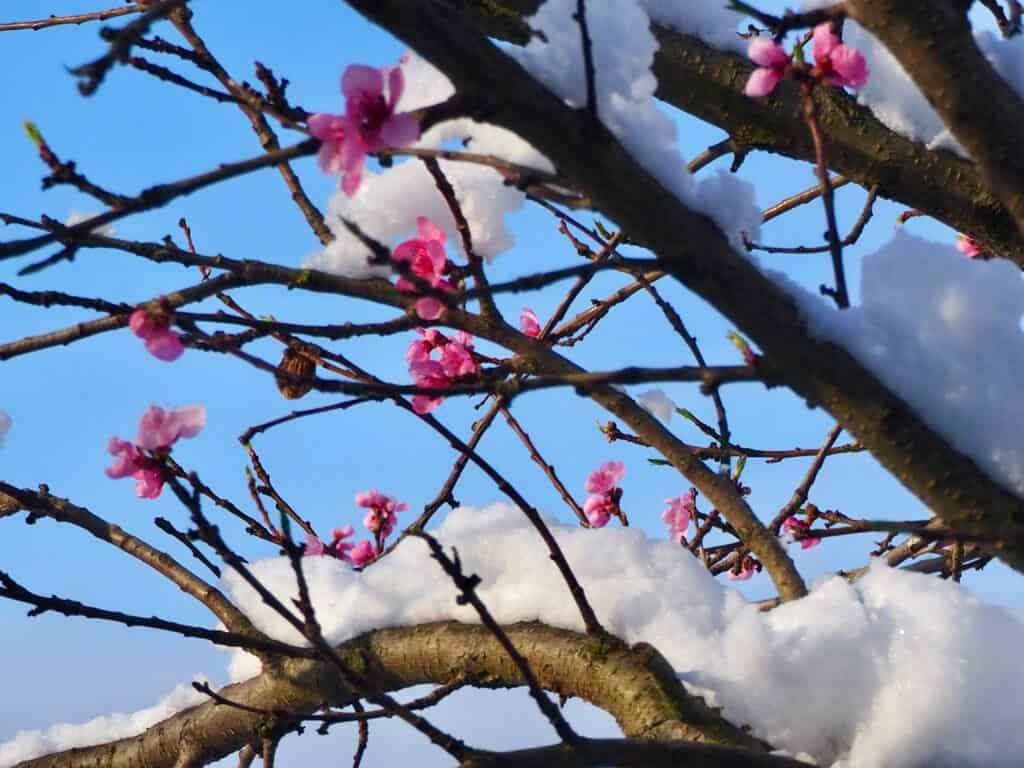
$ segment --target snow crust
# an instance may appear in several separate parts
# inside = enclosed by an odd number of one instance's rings
[[[709,45],[719,49],[742,53],[746,52],[746,42],[736,34],[739,23],[747,20],[745,15],[727,8],[727,3],[722,0],[686,0],[682,3],[678,0],[639,0],[653,21],[682,33],[698,37]]]
[[[856,92],[857,100],[869,108],[884,125],[902,136],[925,144],[931,149],[946,149],[964,157],[968,155],[946,128],[925,97],[893,55],[876,38],[854,21],[848,19],[843,28],[843,41],[861,51],[866,58],[871,75],[866,85]],[[1024,97],[1024,42],[1018,37],[1007,40],[987,29],[979,29],[974,32],[975,42],[990,64],[1020,95]],[[831,0],[803,0],[802,10],[811,10],[833,4]]]
[[[983,469],[1019,495],[1024,496],[1024,400],[1020,395],[1020,383],[1024,377],[1024,339],[1020,325],[1024,309],[1024,283],[1019,268],[1010,262],[970,260],[949,245],[935,243],[898,229],[891,241],[876,252],[863,257],[860,306],[841,311],[776,273],[772,275],[797,299],[810,322],[812,332],[839,343],[911,405],[920,416],[959,450],[975,459]]]
[[[756,241],[761,221],[752,185],[724,171],[706,174],[698,181],[690,174],[678,147],[676,123],[660,108],[654,98],[657,82],[650,69],[657,46],[644,5],[651,8],[663,23],[697,31],[724,45],[734,36],[737,14],[720,9],[718,0],[701,0],[694,6],[650,0],[609,0],[588,5],[587,18],[593,43],[600,118],[647,170],[677,198],[714,219],[737,247],[742,246],[742,232]],[[392,246],[414,234],[415,217],[425,214],[446,231],[454,248],[461,249],[453,217],[428,172],[418,160],[401,160],[377,173],[366,171],[359,192],[350,199],[339,191],[331,197],[326,222],[337,240],[309,258],[306,265],[353,277],[385,276],[389,270],[368,266],[369,251],[346,229],[339,216],[354,221],[372,238]],[[572,18],[576,5],[572,0],[548,0],[529,21],[532,28],[544,31],[547,41],[535,39],[524,48],[506,49],[534,76],[574,108],[586,103],[586,84],[579,27]],[[489,260],[510,249],[515,241],[504,220],[522,206],[525,196],[491,167],[443,160],[439,163],[451,183],[469,224],[477,252]],[[460,118],[434,126],[413,146],[432,149],[448,148],[493,155],[523,166],[554,172],[551,162],[524,140],[505,129]],[[409,53],[402,62],[406,85],[397,110],[413,110],[444,101],[455,92],[450,80],[419,56]]]
[[[25,760],[61,750],[98,744],[139,734],[157,723],[184,709],[208,701],[208,697],[192,688],[190,684],[180,684],[153,706],[133,713],[114,713],[98,717],[83,724],[56,724],[44,730],[21,731],[10,741],[0,744],[0,768],[7,768]],[[195,678],[200,681],[207,681],[205,677],[200,675]]]
[[[1001,608],[985,605],[957,585],[877,565],[854,586],[837,577],[820,582],[807,598],[764,614],[711,576],[687,551],[667,542],[648,540],[640,530],[615,528],[587,530],[549,522],[604,626],[628,642],[650,641],[665,655],[687,686],[720,707],[733,722],[751,724],[757,734],[791,753],[807,752],[834,768],[915,768],[920,765],[1005,766],[1024,749],[1020,697],[1024,674],[1014,655],[1024,640],[1024,623]],[[303,562],[317,613],[329,641],[337,643],[371,629],[450,619],[477,624],[472,608],[455,605],[455,590],[419,540],[408,540],[382,561],[360,574],[332,558],[306,558]],[[445,547],[457,547],[465,568],[483,578],[478,593],[502,623],[534,620],[578,631],[583,627],[567,591],[535,533],[517,509],[499,503],[484,509],[462,508],[453,512],[436,533]],[[259,628],[283,640],[299,642],[297,634],[261,602],[236,574],[227,573],[223,585]],[[253,571],[284,600],[295,594],[294,574],[285,558],[254,562]],[[258,673],[258,661],[245,653],[236,653],[230,669],[233,680]]]

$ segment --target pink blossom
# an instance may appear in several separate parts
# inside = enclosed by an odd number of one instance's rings
[[[598,528],[606,526],[612,514],[621,514],[619,505],[622,495],[622,489],[616,486],[625,473],[624,463],[611,461],[604,464],[595,472],[590,473],[585,483],[585,488],[590,495],[585,501],[583,509],[592,527]]]
[[[304,547],[303,556],[322,556],[326,553],[326,548],[323,542],[318,537],[307,531],[306,540]]]
[[[441,333],[435,329],[428,329],[418,328],[414,330],[423,338],[420,340],[411,342],[406,354],[406,360],[410,363],[418,363],[429,359],[433,350],[442,346],[448,342],[447,338]]]
[[[147,351],[158,359],[169,362],[177,359],[182,355],[184,348],[179,335],[170,329],[172,315],[170,311],[160,308],[147,310],[142,308],[134,310],[129,319],[129,327],[136,336],[144,340]]]
[[[463,376],[470,376],[476,374],[478,370],[478,365],[472,353],[473,346],[472,337],[460,330],[454,340],[441,347],[439,360],[445,375],[453,379]]]
[[[366,565],[376,559],[378,553],[372,542],[368,540],[362,540],[352,548],[350,555],[350,559],[353,565],[361,567]]]
[[[961,233],[957,233],[957,249],[969,258],[973,259],[978,258],[984,255],[984,249],[978,241],[968,235]]]
[[[692,490],[678,497],[665,500],[667,508],[662,514],[662,520],[669,526],[669,537],[672,541],[679,542],[684,540],[691,520],[696,512],[694,494]]]
[[[404,241],[394,249],[392,257],[395,262],[408,263],[410,272],[433,288],[448,292],[454,291],[450,282],[443,277],[448,268],[444,245],[447,235],[427,217],[420,215],[417,219],[417,237]],[[444,308],[443,302],[432,296],[426,296],[419,299],[416,304],[417,315],[423,320],[433,320],[439,317]],[[417,293],[420,289],[416,284],[402,274],[396,282],[396,288],[402,292]]]
[[[416,118],[410,113],[395,114],[394,110],[404,88],[404,77],[400,67],[377,69],[356,65],[347,67],[342,77],[341,87],[346,103],[345,115],[313,114],[306,122],[311,134],[322,141],[318,159],[319,168],[328,174],[341,174],[341,187],[346,196],[352,196],[359,187],[366,155],[390,147],[405,146],[419,139],[420,129]]]
[[[112,466],[105,470],[109,478],[116,479],[131,476],[136,480],[136,494],[141,498],[155,499],[161,494],[163,483],[163,456],[180,437],[194,437],[205,425],[206,415],[203,406],[188,406],[175,410],[167,411],[152,405],[142,416],[137,437],[133,444],[113,436],[108,443],[108,451],[117,458]]]
[[[139,430],[135,442],[139,447],[152,451],[169,447],[181,437],[192,438],[200,432],[205,425],[206,417],[205,409],[201,405],[187,406],[178,409],[166,411],[154,405],[145,412],[140,421]]]
[[[147,456],[133,444],[113,436],[108,443],[108,452],[117,458],[112,466],[106,469],[105,473],[113,480],[131,476],[136,480],[136,495],[140,498],[155,499],[160,496],[164,482],[160,466],[160,462]]]
[[[445,388],[450,386],[452,382],[450,378],[445,375],[443,367],[438,361],[428,359],[423,361],[412,364],[409,370],[414,379],[416,386],[427,388]],[[428,413],[438,407],[443,401],[443,397],[439,395],[434,396],[423,394],[413,396],[411,403],[414,411],[421,416]]]
[[[408,510],[408,503],[399,503],[394,497],[388,497],[374,489],[374,490],[357,493],[355,499],[357,506],[371,510],[364,519],[364,526],[382,541],[390,535],[395,526],[397,512]]]
[[[731,569],[728,573],[728,579],[736,581],[742,581],[749,580],[755,571],[755,559],[748,555],[744,557],[739,569]]]
[[[451,340],[439,332],[417,330],[424,339],[412,343],[405,354],[410,363],[409,371],[417,386],[442,389],[452,386],[458,379],[476,375],[480,369],[473,352],[473,337],[462,331],[457,332]],[[438,407],[443,401],[443,397],[421,394],[412,397],[412,407],[417,414],[423,415]],[[432,359],[434,350],[439,350],[439,360]]]
[[[821,543],[821,539],[808,535],[810,527],[808,523],[800,520],[794,516],[790,516],[784,521],[782,526],[783,530],[790,534],[799,542],[802,549],[809,549]]]
[[[588,497],[585,501],[583,510],[590,523],[591,527],[598,528],[604,527],[608,523],[611,516],[616,510],[617,506],[615,502],[607,494],[595,494]]]
[[[761,97],[769,94],[785,75],[791,64],[790,56],[786,52],[783,47],[774,41],[763,37],[754,37],[750,42],[748,48],[748,57],[755,63],[759,65],[750,76],[744,88],[744,93],[749,97]]]
[[[815,27],[813,34],[813,43],[812,50],[815,61],[815,71],[824,81],[832,85],[859,88],[867,82],[869,72],[864,56],[858,51],[842,43],[834,33],[830,22],[825,22]]]
[[[602,465],[597,471],[590,473],[585,484],[585,489],[590,493],[608,493],[615,487],[625,474],[625,467],[623,462],[610,461]]]
[[[332,531],[332,541],[328,548],[337,558],[347,562],[350,558],[349,551],[353,549],[354,545],[346,540],[354,535],[354,529],[351,525],[347,525]]]
[[[531,308],[523,308],[521,312],[519,324],[521,332],[526,335],[533,338],[539,337],[541,330],[536,313]]]

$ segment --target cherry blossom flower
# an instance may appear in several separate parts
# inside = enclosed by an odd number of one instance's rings
[[[412,342],[406,352],[406,359],[410,364],[422,362],[430,358],[431,352],[435,349],[443,346],[448,340],[444,335],[435,329],[430,329],[416,328],[415,332],[421,336],[421,340]]]
[[[136,482],[136,494],[138,498],[155,499],[162,493],[163,481],[160,461],[146,455],[137,446],[113,436],[108,443],[108,450],[111,455],[117,457],[113,465],[104,471],[111,480],[132,476]]]
[[[812,72],[829,84],[842,87],[859,88],[868,81],[869,72],[864,56],[858,51],[842,43],[834,33],[830,22],[826,22],[814,27],[812,51],[815,61],[815,66]]]
[[[153,404],[143,415],[140,421],[139,429],[135,442],[140,447],[150,451],[168,448],[181,437],[190,438],[198,434],[206,424],[206,410],[200,405],[187,406],[173,410],[165,410]]]
[[[473,352],[473,336],[461,331],[457,332],[452,340],[437,331],[417,329],[423,339],[412,342],[405,355],[410,362],[409,372],[417,386],[433,388],[448,388],[459,379],[474,376],[479,372],[479,366]],[[443,401],[443,396],[419,394],[412,398],[412,407],[417,414],[423,415],[437,408]],[[439,359],[433,359],[432,355],[435,350],[439,351]]]
[[[760,36],[752,38],[748,46],[748,57],[758,66],[750,76],[744,88],[745,95],[754,98],[768,95],[786,74],[791,65],[791,58],[784,48],[773,40]]]
[[[394,249],[392,257],[395,262],[408,263],[412,274],[420,278],[433,288],[449,292],[454,290],[450,282],[443,277],[447,270],[447,259],[444,248],[446,234],[427,217],[420,215],[417,219],[417,237],[404,241]],[[417,315],[423,320],[433,320],[439,317],[445,305],[434,296],[426,296],[419,299],[416,304]],[[416,293],[420,291],[414,282],[403,275],[398,278],[395,287],[402,292]]]
[[[625,473],[624,463],[611,461],[604,464],[597,470],[589,474],[585,484],[585,490],[591,494],[585,501],[583,509],[592,527],[598,528],[606,526],[612,514],[621,514],[619,505],[623,490],[617,486]]]
[[[9,431],[13,423],[11,417],[4,411],[0,410],[0,447],[2,447],[7,434]]]
[[[403,147],[417,140],[420,134],[419,121],[410,113],[395,114],[394,110],[404,88],[404,76],[400,67],[375,68],[355,65],[346,68],[341,81],[341,88],[347,105],[344,116],[320,113],[310,116],[307,122],[311,135],[321,140],[322,144],[318,158],[319,167],[326,173],[341,175],[341,189],[350,198],[360,186],[366,155],[390,147]]]
[[[694,494],[693,489],[678,497],[665,500],[667,508],[662,514],[662,521],[669,526],[669,539],[677,543],[684,540],[691,520],[696,513]]]
[[[388,497],[375,489],[355,494],[356,505],[370,510],[364,519],[364,526],[377,537],[379,543],[388,537],[395,527],[397,512],[408,510],[408,503],[399,503],[394,497]]]
[[[355,546],[350,542],[344,540],[354,536],[354,529],[351,525],[332,530],[332,540],[330,544],[326,544],[313,534],[308,532],[304,548],[303,556],[321,556],[328,555],[344,561],[350,561],[349,552]]]
[[[175,410],[167,411],[152,405],[144,414],[140,421],[139,432],[133,444],[113,436],[108,443],[108,452],[116,458],[114,464],[105,470],[108,477],[118,479],[131,476],[136,480],[136,495],[141,498],[154,499],[160,496],[163,485],[163,458],[178,438],[195,436],[205,425],[206,415],[203,406],[189,406]]]
[[[809,549],[821,543],[821,539],[808,535],[810,526],[806,521],[802,521],[794,516],[790,516],[783,522],[782,529],[787,533],[791,535],[799,542],[802,549]]]
[[[452,383],[451,379],[445,375],[442,365],[437,361],[429,359],[411,365],[409,370],[417,387],[442,388],[449,387]],[[411,403],[414,412],[420,415],[425,415],[440,406],[444,398],[439,395],[434,396],[423,394],[413,396]]]
[[[462,331],[455,333],[455,339],[440,348],[439,360],[445,375],[453,379],[463,376],[470,376],[478,373],[478,365],[472,353],[473,347],[472,336]]]
[[[362,540],[351,549],[350,558],[353,565],[361,567],[366,565],[376,559],[378,553],[372,542],[368,540]]]
[[[736,581],[742,581],[749,580],[755,571],[755,564],[756,562],[752,556],[746,555],[743,559],[738,569],[731,569],[728,573],[728,579]]]
[[[519,326],[522,333],[529,337],[536,338],[541,334],[541,328],[536,313],[531,308],[523,308],[520,315]]]
[[[312,533],[307,532],[306,537],[306,541],[304,547],[303,556],[323,556],[326,552],[326,546],[319,538]]]
[[[177,359],[182,355],[184,348],[179,335],[169,328],[174,314],[167,308],[158,305],[154,308],[136,309],[129,318],[129,327],[136,336],[144,340],[147,351],[158,359],[169,362]]]
[[[958,233],[956,246],[958,250],[969,258],[973,259],[978,258],[984,255],[984,249],[978,241],[968,235],[962,233]]]

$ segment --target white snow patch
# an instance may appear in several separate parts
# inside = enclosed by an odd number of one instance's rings
[[[64,222],[65,226],[70,227],[94,218],[101,214],[91,213],[82,213],[73,208],[71,212]],[[116,230],[114,226],[108,223],[97,227],[90,231],[94,234],[105,237],[116,237]]]
[[[688,552],[665,541],[649,541],[640,530],[615,528],[588,530],[549,523],[605,627],[629,643],[648,641],[664,653],[688,687],[704,695],[734,722],[751,724],[756,734],[788,752],[812,754],[821,764],[845,768],[913,768],[926,764],[981,766],[1010,765],[1024,750],[1024,729],[1019,728],[1024,669],[1013,660],[1024,639],[1024,622],[1001,608],[984,605],[956,584],[876,565],[854,586],[837,577],[819,583],[808,597],[764,614],[714,579]],[[419,540],[410,539],[362,575],[330,558],[305,558],[303,563],[318,616],[327,638],[336,644],[371,629],[450,619],[478,623],[473,609],[455,604],[455,590]],[[535,620],[578,631],[583,628],[569,594],[535,533],[518,510],[502,503],[483,509],[462,508],[453,512],[436,533],[445,547],[457,547],[466,570],[482,577],[479,594],[500,623]],[[299,642],[298,635],[231,572],[223,584],[259,628],[284,641]],[[294,576],[286,559],[278,558],[253,563],[254,573],[284,601],[295,594]],[[257,673],[258,662],[239,652],[230,671],[235,680]]]
[[[63,750],[99,744],[136,735],[182,710],[208,701],[209,697],[195,690],[189,685],[182,684],[177,686],[154,706],[131,713],[114,713],[98,717],[83,724],[56,724],[44,730],[21,731],[10,741],[0,744],[0,768],[7,768],[25,760]],[[204,676],[198,675],[195,680],[205,682],[209,680]]]
[[[644,392],[637,395],[636,400],[638,404],[650,413],[668,425],[671,421],[672,416],[678,407],[661,389],[655,388]]]
[[[934,243],[898,229],[890,243],[862,260],[861,306],[841,311],[775,272],[770,274],[794,296],[809,319],[812,332],[839,343],[885,383],[955,447],[976,460],[983,469],[1019,495],[1024,496],[1024,438],[1018,426],[1024,422],[1024,400],[1020,396],[1020,383],[1024,378],[1024,339],[1020,324],[1024,308],[1024,285],[1018,266],[1004,260],[970,260],[949,245]]]

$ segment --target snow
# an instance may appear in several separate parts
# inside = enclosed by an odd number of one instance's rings
[[[1003,756],[1024,751],[1019,691],[1024,683],[1024,670],[1012,660],[1024,637],[1024,623],[1004,609],[983,604],[956,584],[876,565],[854,586],[837,577],[820,582],[807,598],[764,614],[712,577],[687,551],[663,541],[650,541],[639,530],[615,528],[587,530],[549,522],[604,626],[627,642],[650,641],[664,654],[690,689],[704,695],[734,722],[751,724],[756,734],[792,753],[806,752],[834,768],[910,768],[934,761],[969,766],[1007,765]],[[472,608],[456,605],[454,589],[419,540],[407,540],[385,559],[361,574],[330,558],[305,558],[303,564],[325,636],[334,644],[374,628],[451,619],[478,623]],[[457,547],[466,570],[482,577],[480,595],[500,623],[535,620],[580,632],[583,627],[565,587],[531,527],[514,507],[499,504],[483,509],[462,508],[452,513],[436,533],[445,547]],[[298,642],[298,634],[264,605],[236,574],[228,573],[223,585],[259,628],[283,640]],[[253,571],[284,600],[295,593],[294,576],[285,558],[254,562]],[[238,652],[230,665],[233,680],[259,672],[255,658]]]
[[[672,416],[677,409],[677,405],[660,388],[655,388],[638,394],[635,399],[638,404],[650,413],[661,420],[666,424],[670,424]]]
[[[98,213],[83,213],[73,208],[71,212],[64,222],[65,226],[70,227],[96,217]],[[106,237],[116,237],[116,228],[111,224],[104,224],[90,231],[95,234]]]
[[[548,522],[605,627],[628,643],[650,642],[664,654],[685,684],[736,723],[751,725],[756,734],[791,754],[806,753],[832,768],[913,768],[922,765],[1009,766],[1024,749],[1019,693],[1024,685],[1024,670],[1014,659],[1024,640],[1024,621],[1007,610],[984,604],[957,584],[876,564],[854,585],[836,576],[819,582],[808,597],[765,613],[711,576],[689,552],[666,541],[649,540],[641,530],[624,528],[584,529]],[[371,629],[445,620],[479,623],[473,609],[455,603],[455,590],[420,540],[410,539],[362,574],[330,557],[305,557],[302,564],[326,639],[337,644]],[[569,594],[536,534],[520,512],[505,503],[479,509],[463,507],[452,512],[435,533],[445,547],[457,547],[466,571],[482,577],[478,593],[501,624],[534,620],[576,631],[584,629]],[[49,751],[131,735],[199,699],[189,689],[179,688],[155,707],[132,715],[111,715],[80,726],[57,725],[46,732],[23,733],[0,749],[0,767]],[[262,631],[287,642],[301,642],[297,633],[261,601],[236,573],[227,571],[221,585]],[[286,604],[295,593],[294,573],[285,557],[252,562],[252,572]],[[234,650],[229,675],[237,681],[259,673],[259,661]]]
[[[856,92],[857,101],[869,108],[884,125],[902,136],[925,144],[931,149],[946,149],[964,157],[968,155],[946,128],[925,97],[896,59],[876,38],[851,19],[843,27],[844,42],[861,51],[866,58],[871,75],[867,84]],[[991,65],[1024,98],[1024,41],[1019,37],[1006,39],[988,29],[977,29],[974,33],[976,43]],[[830,0],[803,0],[802,9],[809,10],[833,4]]]
[[[593,42],[600,118],[648,171],[675,196],[714,219],[738,249],[744,236],[757,240],[761,220],[752,185],[720,170],[695,182],[678,147],[676,125],[654,100],[657,80],[649,70],[658,44],[649,29],[650,19],[637,0],[611,0],[588,6],[588,21]],[[339,191],[330,198],[326,223],[337,239],[307,260],[305,265],[353,277],[387,276],[389,269],[367,265],[369,251],[346,229],[339,216],[355,222],[372,238],[391,246],[412,235],[416,216],[426,215],[449,234],[449,242],[462,249],[452,215],[421,161],[401,160],[377,173],[366,171],[359,192],[350,199]],[[573,107],[584,105],[586,88],[579,28],[571,18],[576,6],[572,0],[550,0],[529,20],[532,27],[543,31],[548,42],[535,39],[524,48],[507,49],[527,70]],[[525,196],[491,167],[443,160],[439,164],[451,183],[471,229],[475,250],[488,261],[510,249],[515,241],[504,220],[522,206]],[[499,157],[513,163],[550,172],[555,171],[549,160],[524,140],[502,128],[460,118],[434,126],[413,146],[432,149],[452,148]],[[455,91],[447,77],[412,52],[402,58],[406,84],[397,110],[410,111],[446,100]],[[718,0],[702,0],[698,5],[707,13],[672,7],[670,3],[646,0],[663,23],[702,30],[718,42],[734,37],[737,14],[719,9],[711,13]]]
[[[658,107],[654,95],[658,82],[650,70],[658,44],[650,30],[650,17],[636,0],[608,0],[587,6],[588,29],[592,42],[599,118],[646,170],[678,199],[711,217],[739,250],[742,246],[744,233],[753,239],[760,230],[761,212],[754,204],[753,186],[731,174],[719,173],[696,183],[679,149],[676,123]],[[577,6],[575,0],[548,0],[529,20],[531,28],[543,31],[544,39],[535,36],[525,48],[508,51],[536,78],[575,109],[586,105],[586,83],[580,29],[573,17]],[[697,18],[688,11],[677,10],[678,20]]]
[[[21,731],[10,741],[0,744],[0,768],[6,768],[28,759],[60,750],[103,743],[136,735],[181,710],[207,701],[208,697],[188,685],[180,684],[153,706],[130,714],[114,713],[98,717],[83,724],[76,725],[64,723],[54,725],[45,730]],[[208,681],[203,675],[195,677],[199,681]]]
[[[652,20],[663,26],[671,28],[682,33],[697,37],[709,45],[719,49],[742,53],[746,52],[746,42],[736,34],[740,23],[748,20],[744,14],[729,9],[723,0],[688,0],[684,3],[677,0],[641,0],[642,5]]]
[[[462,244],[449,208],[421,160],[398,158],[393,166],[376,173],[366,170],[359,192],[350,199],[338,190],[331,198],[326,223],[337,239],[306,261],[308,266],[353,277],[387,276],[391,269],[367,265],[368,249],[344,226],[339,216],[356,222],[365,233],[391,247],[415,234],[415,218],[424,214],[448,233],[448,241],[462,256]],[[504,218],[522,207],[526,195],[514,187],[505,185],[503,177],[493,168],[472,163],[440,160],[439,165],[454,189],[473,236],[473,246],[478,255],[490,260],[514,246],[514,238]],[[413,147],[423,149],[453,149],[498,157],[516,164],[551,173],[551,163],[525,141],[505,129],[467,119],[457,119],[438,124],[425,133]],[[406,84],[397,110],[410,111],[443,101],[455,92],[451,83],[442,73],[416,54],[408,53],[402,61]]]
[[[932,242],[898,229],[891,241],[876,252],[863,257],[860,305],[842,312],[777,273],[771,274],[796,298],[810,322],[812,332],[842,345],[960,451],[974,458],[985,471],[1019,495],[1024,496],[1024,439],[1018,426],[1024,421],[1024,401],[1020,396],[1020,382],[1024,376],[1024,348],[1020,323],[1024,310],[1024,285],[1019,268],[1010,262],[970,260],[950,245]]]

